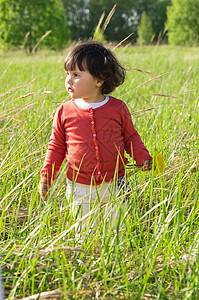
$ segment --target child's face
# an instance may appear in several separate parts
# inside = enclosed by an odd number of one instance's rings
[[[72,98],[80,98],[87,102],[97,102],[101,101],[105,98],[104,97],[101,92],[101,87],[103,83],[103,81],[101,81],[93,77],[87,70],[83,71],[80,71],[78,67],[76,65],[75,70],[71,71],[67,71],[67,76],[65,81],[65,85],[68,92]]]

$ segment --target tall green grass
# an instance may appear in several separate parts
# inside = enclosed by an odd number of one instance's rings
[[[75,229],[76,223],[69,209],[70,204],[65,195],[65,163],[62,168],[49,198],[45,203],[38,194],[38,185],[40,178],[40,173],[49,140],[54,112],[61,103],[69,99],[64,87],[65,76],[63,66],[67,50],[62,53],[41,52],[33,56],[27,56],[21,52],[1,53],[0,60],[0,95],[0,142],[1,151],[0,162],[0,227],[1,239],[0,243],[3,279],[7,299],[22,299],[33,295],[32,299],[45,298],[62,299],[197,299],[199,295],[198,249],[199,243],[199,179],[198,160],[199,146],[198,142],[199,114],[198,88],[199,76],[199,56],[197,48],[174,48],[166,46],[139,48],[135,47],[117,48],[116,55],[128,70],[126,82],[112,94],[125,101],[130,109],[134,123],[152,156],[158,151],[163,154],[165,169],[164,174],[156,175],[154,171],[147,173],[137,172],[130,176],[131,192],[127,213],[122,213],[115,232],[107,227],[107,221],[104,217],[94,235],[90,235],[90,226],[97,210],[91,211],[88,224],[81,244],[75,238]],[[111,201],[116,204],[119,212],[121,198],[115,197]]]

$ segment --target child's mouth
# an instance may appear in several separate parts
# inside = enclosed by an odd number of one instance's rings
[[[74,91],[71,87],[68,87],[68,92],[70,93]]]

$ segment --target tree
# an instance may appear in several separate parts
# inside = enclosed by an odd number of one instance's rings
[[[189,46],[193,45],[198,44],[199,40],[199,0],[172,0],[172,5],[167,8],[167,20],[168,36],[169,44],[178,45],[189,45]]]
[[[154,35],[154,40],[157,40],[165,31],[165,23],[167,18],[166,11],[166,7],[171,4],[171,0],[136,0],[135,6],[135,10],[137,15],[137,24],[141,23],[140,22],[141,17],[144,11],[145,11],[150,18],[152,22],[153,29]]]
[[[92,37],[102,14],[105,13],[104,21],[105,21],[109,13],[115,4],[117,3],[116,9],[104,33],[104,38],[107,40],[116,41],[120,41],[137,29],[134,26],[134,20],[133,22],[134,14],[133,9],[135,0],[127,0],[129,1],[120,0],[114,1],[116,0],[77,0],[73,1],[69,0],[63,0],[63,3],[67,17],[68,22],[71,32],[73,40],[83,39],[87,39]],[[102,27],[104,25],[102,22]]]
[[[145,11],[144,11],[140,20],[140,22],[138,28],[138,43],[143,44],[150,44],[153,35],[153,31],[152,22],[150,18],[146,13]]]
[[[72,40],[76,40],[80,39],[82,40],[91,37],[91,31],[88,25],[90,16],[90,12],[88,6],[88,1],[82,0],[77,0],[73,1],[69,0],[64,0],[62,1],[65,12],[66,17],[68,21],[68,25],[71,33],[71,38]],[[95,28],[96,26],[98,24],[95,24]]]
[[[157,0],[154,6],[154,10],[150,16],[152,21],[154,33],[155,35],[154,40],[161,39],[165,37],[166,33],[165,23],[167,19],[167,5],[168,7],[171,3],[171,0]]]
[[[41,38],[47,31],[51,30],[51,32],[42,42],[42,44],[55,49],[60,48],[69,40],[70,34],[67,25],[66,19],[62,5],[60,0],[17,0],[19,1],[11,0],[0,0],[0,23],[1,41],[3,45],[7,47],[14,46],[21,46],[24,42],[25,36],[27,37],[26,41],[26,45],[31,53],[34,46]]]
[[[155,37],[157,39],[160,33],[164,32],[164,26],[166,18],[166,7],[170,4],[171,0],[130,0],[126,1],[122,0],[73,0],[75,1],[67,0],[62,0],[71,33],[72,40],[87,39],[92,37],[99,20],[103,13],[105,14],[101,27],[102,28],[109,13],[115,4],[117,4],[116,9],[106,29],[103,33],[106,40],[119,42],[132,33],[134,33],[128,41],[135,42],[137,35],[138,24],[139,24],[143,11],[145,11],[152,21]]]
[[[105,21],[109,13],[116,3],[117,5],[115,11],[111,18],[109,23],[104,33],[106,40],[119,42],[136,30],[136,28],[134,25],[134,0],[130,0],[126,1],[122,0],[100,0],[98,1],[94,0],[90,0],[89,8],[91,17],[90,20],[90,27],[95,27],[94,22],[99,19],[103,12],[105,12]]]

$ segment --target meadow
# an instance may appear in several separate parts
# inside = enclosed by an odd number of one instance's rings
[[[61,103],[70,100],[64,86],[65,74],[63,63],[68,50],[60,52],[41,51],[31,56],[19,51],[0,54],[0,235],[0,255],[6,299],[199,299],[199,165],[198,161],[199,147],[198,135],[199,129],[199,53],[198,48],[186,48],[166,46],[151,46],[147,47],[118,47],[115,52],[120,61],[127,69],[127,77],[125,83],[112,94],[125,101],[130,109],[133,121],[150,153],[154,158],[157,152],[162,154],[164,160],[165,168],[162,173],[155,172],[155,162],[152,171],[145,173],[132,168],[129,177],[132,189],[128,203],[128,211],[122,215],[116,231],[107,228],[106,220],[102,220],[94,235],[89,234],[90,225],[97,210],[92,210],[82,243],[77,242],[75,236],[75,222],[69,209],[69,201],[65,195],[66,182],[65,178],[66,164],[64,162],[47,201],[42,200],[38,192],[40,173],[49,140],[54,113]],[[112,201],[119,204],[122,196],[116,196]]]

